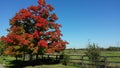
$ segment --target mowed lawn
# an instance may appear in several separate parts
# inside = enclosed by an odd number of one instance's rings
[[[73,65],[75,66],[71,65],[63,65],[60,63],[58,64],[50,64],[46,65],[48,64],[37,65],[33,66],[31,65],[23,67],[24,68],[80,68],[80,66],[77,66]],[[0,64],[6,66],[4,67],[9,68],[15,64],[11,64],[11,62],[15,60],[15,57],[7,56],[0,56]],[[15,67],[18,68],[20,67]]]
[[[116,62],[120,62],[120,56],[120,51],[102,51],[101,54],[101,56],[119,56],[119,57],[108,57],[107,60],[110,61]]]
[[[100,55],[103,56],[120,56],[120,51],[101,51]],[[80,50],[78,49],[74,50],[70,50],[66,49],[64,52],[67,54],[73,54],[78,55],[76,54],[81,55],[85,55],[86,50]]]
[[[33,66],[26,66],[22,68],[81,68],[79,64],[79,66],[73,65],[68,65],[66,66],[61,64],[61,63],[59,64],[53,64],[45,65],[47,64]],[[12,66],[14,64],[9,63],[14,60],[15,60],[15,58],[10,56],[0,56],[0,64],[3,64],[9,68],[9,66]],[[101,56],[120,56],[120,51],[101,51]],[[65,50],[65,53],[69,54],[73,54],[76,55],[74,54],[84,55],[86,51],[84,50],[69,50],[71,51]],[[116,58],[107,58],[107,61],[120,62],[120,58],[118,57],[119,58],[114,57]],[[81,56],[71,56],[70,55],[71,59],[81,59]],[[80,62],[80,60],[74,60],[76,61],[72,60],[73,62]],[[83,59],[89,59],[87,57]],[[115,64],[114,63],[114,65],[115,65]]]
[[[120,63],[117,62],[120,62],[120,51],[101,51],[100,55],[103,56],[107,57],[108,66],[114,67],[119,68],[120,68]],[[67,54],[69,54],[73,55],[71,54],[76,55],[80,55],[78,56],[70,56],[70,58],[75,59],[81,59],[81,55],[85,55],[86,50],[76,50],[78,49],[74,50],[75,49],[71,50],[65,50],[66,55]],[[81,62],[81,60],[71,60],[71,62]],[[88,57],[84,57],[84,60],[88,60]],[[84,63],[89,63],[89,61],[84,61]],[[101,57],[101,60],[103,60],[105,59]],[[111,57],[112,56],[114,57]],[[117,56],[117,57],[116,58],[116,56]],[[111,64],[111,62],[112,62],[112,63]],[[117,67],[117,66],[118,66],[119,67]]]
[[[65,50],[66,55],[67,54],[76,55],[85,55],[86,50],[82,50],[76,49],[77,50],[72,49],[74,50]],[[120,51],[101,51],[100,55],[102,56],[120,56]],[[107,61],[120,62],[120,57],[108,57],[107,60]],[[72,59],[80,59],[82,57],[80,56],[71,56]],[[88,59],[86,56],[85,59]]]
[[[32,66],[28,66],[24,68],[81,68],[79,66],[75,66],[67,65],[66,66],[61,64],[56,64],[52,65],[44,65]]]
[[[120,51],[101,51],[101,56],[120,56]]]

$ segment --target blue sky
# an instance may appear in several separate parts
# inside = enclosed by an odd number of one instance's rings
[[[51,5],[54,6],[55,10],[54,12],[56,13],[59,19],[57,22],[61,24],[62,24],[63,27],[61,29],[63,36],[62,38],[65,40],[67,40],[69,43],[70,44],[66,47],[69,48],[84,48],[87,46],[88,40],[91,42],[97,43],[100,47],[118,46],[120,46],[120,26],[120,0],[47,0],[47,3],[53,4]],[[4,35],[8,34],[7,33],[6,29],[9,28],[9,19],[11,19],[15,14],[17,12],[22,8],[26,8],[29,6],[34,4],[35,5],[37,4],[37,0],[10,0],[12,1],[5,0],[1,0],[0,5],[0,29],[0,36]]]

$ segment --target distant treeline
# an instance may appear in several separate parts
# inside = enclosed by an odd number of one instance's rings
[[[108,48],[106,48],[106,50],[113,51],[120,51],[120,47],[115,47],[111,46]]]
[[[117,47],[111,46],[107,48],[100,48],[100,50],[101,50],[104,51],[102,50],[107,51],[120,51],[120,47]],[[66,50],[87,50],[87,48],[81,48],[77,49],[73,48],[70,48]]]

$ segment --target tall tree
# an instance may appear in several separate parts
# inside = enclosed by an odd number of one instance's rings
[[[66,48],[66,44],[68,44],[68,42],[62,40],[61,37],[62,35],[60,29],[61,25],[57,23],[55,23],[58,18],[54,12],[53,13],[54,8],[49,4],[48,3],[47,5],[45,0],[38,0],[38,5],[32,5],[25,9],[26,8],[23,8],[18,12],[16,14],[11,20],[10,18],[10,28],[8,30],[9,33],[5,37],[1,37],[1,40],[6,43],[6,47],[5,52],[7,54],[11,54],[16,55],[23,54],[23,55],[27,53],[28,54],[32,55],[36,54],[36,55],[40,54],[49,53],[53,52],[60,51],[64,50]]]

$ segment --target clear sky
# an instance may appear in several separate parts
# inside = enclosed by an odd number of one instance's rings
[[[54,12],[56,13],[59,19],[57,22],[61,24],[62,24],[63,27],[61,29],[63,36],[62,38],[65,40],[67,40],[69,43],[70,44],[66,47],[69,48],[83,48],[87,46],[88,40],[91,42],[97,43],[100,47],[118,46],[120,46],[120,0],[46,0],[48,4],[49,3],[53,5],[51,6],[54,6],[55,10]],[[35,5],[37,4],[37,0],[1,0],[0,5],[0,36],[6,35],[7,33],[6,29],[9,28],[9,19],[11,19],[15,14],[17,12],[22,8],[26,8],[31,5]]]

